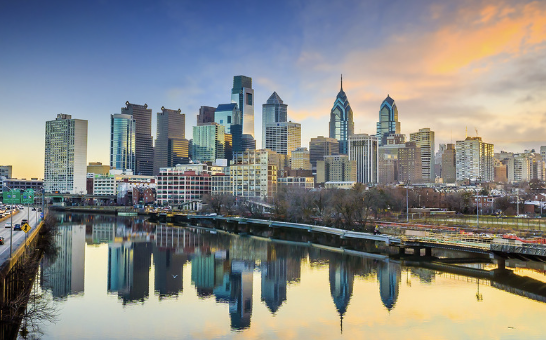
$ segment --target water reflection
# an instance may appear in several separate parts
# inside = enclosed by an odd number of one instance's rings
[[[60,251],[56,261],[43,261],[42,287],[50,290],[56,299],[84,293],[85,243],[89,245],[107,244],[107,278],[106,293],[116,295],[123,306],[133,303],[149,304],[151,290],[155,288],[156,301],[178,300],[189,294],[225,306],[224,316],[229,315],[229,324],[232,330],[242,331],[251,327],[253,314],[261,302],[270,314],[277,316],[285,312],[294,313],[289,306],[289,293],[292,288],[302,285],[302,268],[315,267],[326,272],[331,298],[329,298],[327,289],[316,293],[328,297],[331,310],[338,313],[340,330],[343,331],[343,323],[351,308],[351,302],[358,298],[357,281],[370,283],[379,298],[376,306],[370,305],[355,307],[378,309],[392,313],[400,302],[402,276],[408,290],[411,286],[411,277],[417,278],[419,283],[432,287],[435,280],[457,280],[473,282],[468,276],[441,273],[437,270],[414,267],[408,268],[393,260],[350,256],[314,247],[277,243],[250,237],[238,237],[199,229],[181,228],[151,224],[140,218],[103,217],[82,215],[62,216],[64,223],[56,237]],[[538,286],[532,293],[519,291],[511,287],[520,283],[513,280],[490,284],[491,280],[481,279],[480,284],[490,288],[495,285],[503,290],[541,300],[539,289],[544,289],[546,285]],[[486,268],[482,263],[475,268]],[[150,278],[154,281],[151,289]],[[483,292],[473,293],[482,296]]]

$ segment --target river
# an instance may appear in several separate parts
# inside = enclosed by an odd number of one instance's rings
[[[151,224],[140,218],[126,218],[110,216],[69,214],[59,216],[61,221],[56,239],[59,250],[56,258],[43,258],[34,292],[47,302],[44,313],[50,313],[50,321],[34,320],[33,326],[22,326],[29,334],[45,339],[335,339],[375,338],[380,339],[545,339],[546,333],[542,324],[546,311],[546,278],[544,264],[507,261],[518,276],[531,278],[536,287],[530,292],[519,286],[413,266],[408,268],[400,262],[382,256],[352,256],[308,244],[299,244],[232,235],[195,228],[185,228]],[[475,269],[491,270],[496,267],[492,264],[464,264]]]

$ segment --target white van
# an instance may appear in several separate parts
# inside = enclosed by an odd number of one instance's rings
[[[5,224],[5,228],[11,228],[12,226],[11,222],[6,222]]]

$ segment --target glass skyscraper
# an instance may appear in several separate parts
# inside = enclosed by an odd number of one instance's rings
[[[172,167],[189,161],[188,148],[188,142],[185,138],[185,115],[181,113],[181,109],[175,110],[167,109],[162,106],[161,111],[157,113],[157,127],[156,142],[154,152],[154,175],[158,175],[160,167]]]
[[[266,125],[268,124],[280,122],[287,122],[287,104],[284,104],[282,100],[279,95],[275,92],[269,97],[266,103],[262,105],[262,142],[261,147],[266,149]]]
[[[396,134],[400,134],[400,122],[398,122],[398,112],[397,107],[394,100],[388,95],[386,99],[382,103],[380,107],[379,116],[379,121],[377,124],[377,137],[379,145],[383,145],[386,144],[386,139],[389,135]]]
[[[238,76],[234,76],[232,92],[231,93],[231,102],[237,104],[242,116],[242,134],[248,134],[254,137],[254,91],[252,88],[252,78],[240,75]]]
[[[329,127],[329,137],[339,141],[339,154],[348,154],[348,139],[354,132],[353,112],[346,95],[342,87],[342,77],[341,79],[341,88],[337,96],[331,111]]]
[[[110,166],[116,169],[124,170],[129,169],[135,171],[135,146],[136,122],[132,115],[122,114],[111,114],[111,128],[110,151]]]

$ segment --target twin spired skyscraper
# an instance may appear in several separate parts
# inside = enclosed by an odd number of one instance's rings
[[[348,154],[348,137],[354,134],[354,129],[353,112],[342,86],[342,77],[341,79],[341,87],[337,96],[330,114],[329,133],[329,137],[339,141],[339,153],[344,155]]]

